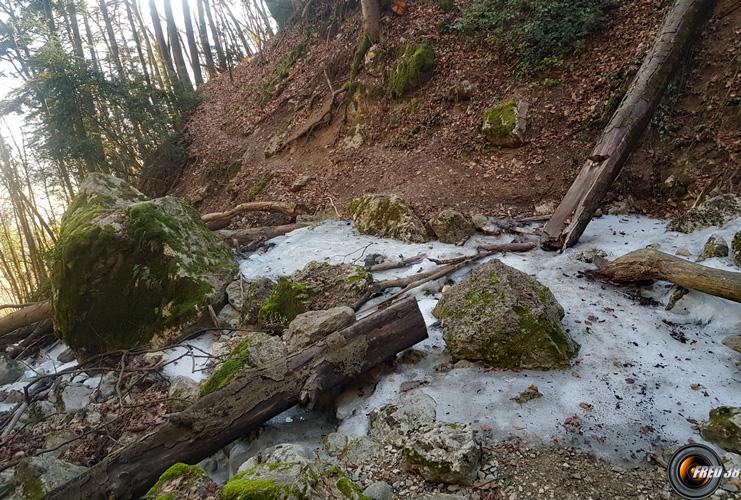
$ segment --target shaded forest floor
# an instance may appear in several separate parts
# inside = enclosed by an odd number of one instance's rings
[[[360,28],[359,9],[345,13],[342,22],[322,21],[319,27],[302,25],[276,39],[268,54],[271,63],[256,58],[215,79],[205,90],[205,98],[186,127],[189,140],[188,159],[172,191],[194,203],[202,211],[216,211],[250,199],[290,200],[305,204],[312,212],[335,205],[340,210],[352,197],[369,192],[401,193],[419,214],[425,217],[444,207],[495,216],[549,213],[567,190],[645,55],[662,20],[668,3],[649,0],[622,3],[610,12],[607,28],[586,40],[584,48],[566,59],[562,66],[526,79],[516,74],[513,61],[502,52],[457,32],[444,32],[440,26],[454,24],[470,0],[462,0],[447,14],[434,2],[412,2],[402,16],[387,11],[382,19],[382,53],[393,54],[405,41],[429,43],[437,52],[433,79],[403,99],[378,98],[359,104],[355,114],[341,108],[328,124],[271,156],[265,152],[318,114],[330,93],[327,79],[335,90],[348,80],[350,64]],[[739,191],[739,154],[741,150],[741,77],[739,73],[741,10],[732,0],[722,0],[669,90],[640,147],[631,158],[608,201],[608,209],[668,216],[692,204],[703,190],[721,183],[724,190]],[[479,131],[483,109],[507,98],[525,99],[530,105],[526,146],[514,150],[489,146]],[[446,98],[451,88],[466,80],[475,86],[469,101],[454,103]],[[279,66],[290,60],[292,51],[302,55],[281,76]],[[385,75],[395,62],[389,57]]]

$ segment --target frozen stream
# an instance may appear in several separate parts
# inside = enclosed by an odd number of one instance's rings
[[[664,282],[642,292],[663,305],[644,305],[627,294],[628,289],[608,286],[580,276],[580,271],[594,267],[574,259],[577,253],[594,248],[604,250],[610,259],[651,244],[673,255],[679,248],[687,248],[695,261],[709,235],[717,233],[729,240],[741,229],[741,218],[720,229],[713,228],[687,235],[665,232],[665,221],[636,216],[605,216],[593,221],[577,246],[559,255],[539,250],[500,257],[503,262],[532,275],[550,288],[565,310],[564,326],[582,347],[570,371],[487,371],[482,367],[435,371],[436,366],[450,362],[441,333],[430,313],[440,295],[418,289],[417,298],[429,327],[429,339],[414,347],[428,354],[421,363],[400,365],[380,380],[374,393],[363,398],[345,398],[337,411],[343,418],[338,430],[350,435],[361,435],[367,432],[367,413],[373,408],[398,399],[403,382],[423,382],[419,389],[436,400],[439,420],[470,423],[485,440],[517,436],[532,444],[557,442],[579,446],[614,461],[642,459],[653,447],[693,440],[702,441],[692,422],[706,419],[710,408],[721,405],[741,405],[741,377],[738,369],[739,355],[720,343],[725,336],[741,332],[741,304],[691,291],[670,312],[664,309],[671,287]],[[332,221],[273,239],[274,246],[266,253],[250,255],[240,266],[246,280],[261,276],[276,277],[294,272],[313,260],[335,263],[362,261],[362,254],[380,253],[391,259],[425,253],[433,259],[473,253],[478,243],[498,241],[493,237],[474,237],[463,248],[439,243],[411,244],[361,235],[346,222]],[[374,279],[382,280],[436,267],[427,260],[409,268],[378,273]],[[299,425],[295,410],[292,417],[281,416],[272,420],[271,442],[281,441],[274,431]],[[544,396],[521,405],[510,399],[534,383]],[[703,264],[723,269],[737,270],[729,258],[707,260]],[[577,415],[582,427],[564,426],[565,419]],[[452,277],[457,280],[469,271],[463,270]]]

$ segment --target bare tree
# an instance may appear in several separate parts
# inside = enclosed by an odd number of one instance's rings
[[[182,88],[188,89],[192,90],[192,86],[183,54],[176,25],[173,14],[170,0],[164,0],[164,8],[169,42],[179,81]]]
[[[213,57],[209,40],[204,7],[204,0],[196,0],[197,2],[199,36],[207,66],[209,77],[212,78],[216,73]]]
[[[192,23],[191,14],[188,0],[182,0],[182,6],[186,35],[191,62],[191,67],[194,75],[194,79],[197,87],[203,85],[203,80],[195,37],[194,31]]]

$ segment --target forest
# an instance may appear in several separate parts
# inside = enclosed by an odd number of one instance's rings
[[[0,498],[20,499],[449,500],[737,498],[741,490],[741,198],[741,4],[735,0],[0,0]]]

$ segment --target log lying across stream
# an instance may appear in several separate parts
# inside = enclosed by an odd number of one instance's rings
[[[27,306],[0,318],[0,337],[1,337],[23,327],[51,317],[51,307],[50,302],[46,301]]]
[[[672,76],[688,51],[695,34],[716,2],[712,0],[676,0],[668,14],[651,49],[645,58],[624,97],[578,175],[551,218],[544,227],[541,238],[541,247],[548,249],[561,249],[571,246],[577,242],[631,153],[637,147],[640,138],[657,107]]]
[[[719,270],[688,261],[684,259],[652,249],[643,249],[629,253],[610,262],[598,262],[598,269],[589,273],[590,275],[616,283],[641,283],[658,280],[667,281],[683,287],[693,289],[741,303],[741,273]]]
[[[310,406],[319,397],[349,383],[360,374],[378,365],[427,337],[425,322],[414,298],[409,298],[363,319],[348,327],[301,351],[261,368],[243,370],[224,388],[201,398],[189,408],[178,414],[139,441],[113,453],[74,480],[52,491],[47,499],[117,499],[140,497],[158,478],[174,462],[197,463],[271,418],[299,403]]]

